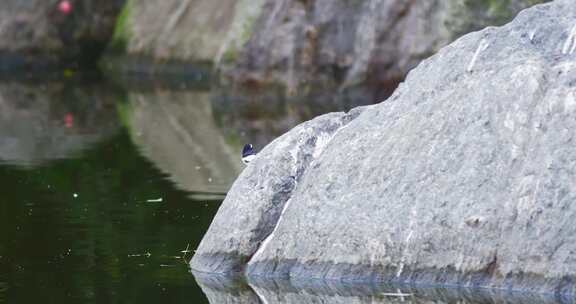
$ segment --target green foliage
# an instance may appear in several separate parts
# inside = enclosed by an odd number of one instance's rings
[[[123,53],[125,52],[131,35],[130,30],[128,24],[132,9],[132,0],[126,0],[123,9],[117,17],[116,23],[112,39],[109,45],[109,50],[114,52]]]
[[[236,62],[238,55],[238,54],[235,48],[231,47],[225,51],[225,52],[222,57],[222,62],[225,63],[232,63]]]
[[[116,107],[119,119],[122,125],[127,129],[131,136],[133,135],[131,130],[130,119],[130,115],[131,109],[129,103],[125,101],[122,100],[117,103],[116,102]]]

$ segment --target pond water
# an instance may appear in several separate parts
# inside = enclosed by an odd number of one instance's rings
[[[14,303],[302,303],[474,302],[483,303],[508,302],[499,295],[485,292],[478,295],[454,290],[416,290],[384,286],[350,285],[321,282],[246,281],[227,278],[193,276],[187,263],[206,230],[231,184],[243,168],[239,156],[240,147],[249,141],[259,148],[299,122],[328,111],[344,110],[376,99],[362,91],[334,94],[309,94],[307,98],[285,98],[280,91],[231,91],[213,87],[208,77],[200,76],[171,79],[124,78],[114,83],[97,75],[69,76],[64,78],[0,80],[0,302]],[[554,302],[559,299],[524,295],[513,299],[517,303]]]
[[[15,303],[115,303],[190,302],[192,298],[204,302],[204,297],[188,269],[187,261],[193,252],[182,252],[195,248],[216,211],[230,182],[239,168],[214,172],[212,180],[209,159],[202,163],[193,157],[187,158],[183,147],[169,147],[159,132],[147,136],[139,134],[148,126],[160,132],[163,125],[145,121],[149,105],[163,100],[145,94],[133,93],[100,81],[64,81],[0,82],[0,182],[2,190],[0,198],[0,302]],[[170,157],[179,155],[183,170],[171,175]]]

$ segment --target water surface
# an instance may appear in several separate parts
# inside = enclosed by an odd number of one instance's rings
[[[220,156],[196,160],[194,155],[211,155],[210,151],[186,152],[187,147],[171,145],[173,129],[163,129],[163,113],[146,118],[147,111],[158,111],[157,106],[171,107],[176,103],[163,104],[162,95],[134,93],[103,82],[77,83],[66,81],[0,83],[0,183],[2,190],[0,198],[0,300],[9,303],[102,303],[205,302],[205,298],[189,271],[187,263],[216,211],[228,186],[240,169],[238,164],[231,170],[211,163],[221,161]],[[145,128],[150,128],[157,133],[147,134]],[[183,111],[176,106],[172,113]],[[186,136],[185,128],[179,135]],[[193,146],[200,143],[186,142]],[[172,172],[175,168],[184,170]]]

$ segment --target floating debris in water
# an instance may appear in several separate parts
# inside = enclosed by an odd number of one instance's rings
[[[129,254],[128,257],[144,257],[148,258],[152,255],[148,252],[147,253],[141,254]]]
[[[77,193],[73,193],[73,197],[76,198],[78,197],[78,194]]]
[[[412,294],[408,293],[403,293],[399,288],[396,293],[382,293],[379,295],[386,297],[396,297],[400,298],[400,301],[404,302],[406,297],[412,296]]]
[[[149,199],[145,201],[151,203],[158,202],[163,202],[163,198],[159,198],[155,199]]]
[[[189,246],[191,245],[188,243],[185,250],[179,251],[182,253],[183,253],[182,259],[186,262],[186,255],[191,252],[193,251],[189,250],[190,248]]]

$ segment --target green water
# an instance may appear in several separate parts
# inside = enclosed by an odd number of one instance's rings
[[[203,298],[188,270],[186,262],[191,253],[185,255],[180,251],[196,246],[219,205],[219,200],[200,201],[189,198],[190,193],[176,189],[166,176],[138,152],[124,129],[68,159],[50,161],[33,169],[6,164],[0,167],[0,180],[3,189],[0,204],[0,282],[2,297],[9,303],[31,303],[35,302],[66,303],[117,303],[163,301],[177,302]],[[163,202],[146,202],[161,197]]]
[[[93,83],[52,81],[44,82],[0,82],[0,303],[205,303],[206,299],[190,273],[187,263],[220,204],[225,191],[241,167],[227,170],[209,162],[222,160],[222,155],[200,159],[198,155],[210,155],[209,151],[185,151],[187,145],[172,147],[165,138],[186,135],[186,128],[177,129],[181,134],[167,127],[150,135],[140,135],[148,124],[159,129],[164,126],[147,121],[139,121],[138,115],[155,115],[146,112],[148,104],[165,102],[162,94],[133,92],[99,81]],[[190,136],[188,145],[203,144]],[[183,170],[170,173],[179,163]],[[163,119],[174,113],[159,113]]]
[[[279,91],[270,90],[260,94],[235,93],[213,87],[208,78],[196,75],[158,79],[127,77],[112,81],[97,75],[28,75],[16,79],[4,76],[0,84],[0,303],[208,303],[206,296],[190,272],[188,262],[230,186],[243,168],[239,155],[242,145],[249,142],[260,148],[298,123],[320,113],[351,107],[347,98],[337,99],[332,105],[321,98],[305,100],[286,100]]]

